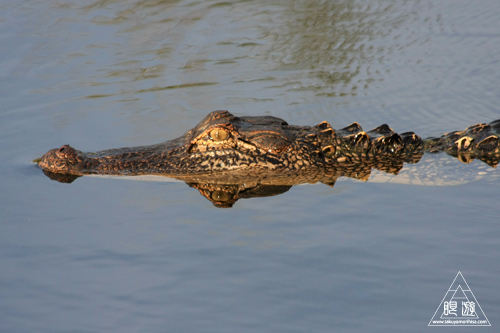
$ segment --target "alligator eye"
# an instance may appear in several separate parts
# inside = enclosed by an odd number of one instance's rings
[[[210,133],[210,135],[211,139],[217,142],[222,141],[227,139],[229,135],[228,131],[227,131],[223,129],[213,129]]]
[[[232,198],[231,194],[229,193],[217,190],[211,193],[211,197],[214,201],[221,202],[226,202],[231,200]]]

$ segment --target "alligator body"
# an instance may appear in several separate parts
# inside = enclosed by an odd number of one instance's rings
[[[238,190],[221,191],[221,187],[253,183],[259,186],[290,186],[295,184],[320,182],[333,185],[336,179],[343,176],[367,180],[373,168],[396,175],[403,167],[403,163],[417,163],[426,152],[445,152],[465,163],[478,159],[495,168],[500,160],[500,120],[471,126],[466,129],[423,140],[413,132],[398,134],[385,124],[365,133],[357,122],[336,131],[327,121],[314,126],[294,126],[279,118],[270,116],[238,117],[226,111],[214,111],[209,114],[195,127],[179,138],[155,145],[107,150],[94,153],[85,153],[66,145],[49,151],[37,162],[48,176],[67,183],[80,176],[91,174],[114,175],[158,175],[180,179],[197,188],[206,196],[213,197],[212,193],[242,192]]]

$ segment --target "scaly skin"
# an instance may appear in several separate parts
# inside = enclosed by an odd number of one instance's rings
[[[377,164],[393,164],[398,168],[404,162],[417,162],[424,152],[444,151],[467,163],[476,157],[495,167],[498,162],[500,154],[500,120],[487,124],[478,124],[470,127],[463,131],[448,133],[440,137],[423,140],[412,132],[397,134],[385,124],[365,133],[358,124],[354,123],[343,129],[335,130],[326,121],[313,127],[288,125],[283,119],[269,116],[249,117],[237,117],[226,111],[214,111],[208,115],[195,127],[179,138],[156,145],[106,150],[95,153],[83,153],[68,145],[48,151],[37,163],[46,172],[79,176],[88,174],[131,175],[152,174],[178,177],[200,175],[217,172],[240,172],[246,174],[278,171],[292,175],[301,170],[322,170],[330,168],[364,163]]]

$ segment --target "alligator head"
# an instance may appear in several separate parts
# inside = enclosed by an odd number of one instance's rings
[[[209,114],[195,127],[179,138],[155,145],[138,147],[105,150],[94,153],[86,153],[79,151],[68,145],[49,151],[38,161],[38,165],[45,171],[62,174],[81,175],[92,174],[129,175],[147,174],[178,175],[188,174],[192,175],[218,171],[245,170],[272,170],[289,167],[309,165],[319,158],[318,152],[313,153],[310,145],[300,145],[300,138],[313,132],[310,128],[289,126],[284,120],[270,116],[248,117],[237,117],[226,111],[214,111]]]

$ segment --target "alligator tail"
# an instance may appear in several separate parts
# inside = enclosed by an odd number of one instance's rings
[[[424,150],[427,152],[436,152],[443,151],[457,158],[464,163],[470,163],[476,158],[495,168],[500,161],[500,119],[487,124],[483,123],[470,126],[462,131],[456,131],[444,134],[440,137],[433,137],[427,138],[424,142]]]
[[[425,152],[444,152],[459,159],[462,163],[470,163],[476,158],[495,168],[500,161],[500,119],[487,124],[482,123],[470,126],[464,130],[447,133],[439,137],[431,137],[423,140],[413,132],[407,132],[399,134],[394,131],[386,124],[365,132],[358,123],[354,123],[344,128],[334,131],[329,124],[325,122],[317,126],[321,130],[321,134],[326,132],[336,140],[334,148],[328,140],[320,140],[324,157],[328,163],[358,163],[364,160],[379,160],[385,163],[389,160],[392,164],[417,163]]]

